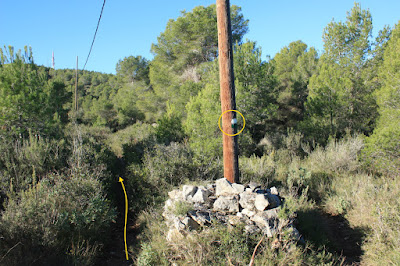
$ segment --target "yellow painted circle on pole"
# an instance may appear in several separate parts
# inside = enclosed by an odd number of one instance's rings
[[[218,122],[219,129],[220,129],[223,133],[224,134],[228,136],[234,136],[238,135],[244,130],[245,126],[245,119],[244,117],[239,111],[235,110],[228,110],[224,112],[220,115]],[[240,114],[243,119],[243,127],[238,133],[234,134],[229,134],[223,131],[220,124],[220,121],[222,117],[222,115],[228,112],[230,112],[231,111],[236,112]]]

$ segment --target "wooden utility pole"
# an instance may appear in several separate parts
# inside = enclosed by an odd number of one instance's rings
[[[234,81],[233,62],[232,37],[230,13],[230,0],[217,0],[216,3],[217,15],[218,37],[219,61],[220,83],[221,109],[223,113],[228,110],[236,110],[235,93]],[[236,183],[239,182],[238,149],[237,136],[229,136],[223,133],[223,151],[224,173],[225,178],[232,183]],[[222,128],[224,132],[230,135],[236,134],[237,128],[233,123],[236,123],[236,112],[226,112],[222,117]]]
[[[75,112],[75,116],[77,116],[78,106],[78,94],[77,96],[78,88],[78,57],[77,55],[76,62],[76,72],[75,93],[74,92],[75,100],[75,107],[74,105]],[[75,118],[76,120],[76,117]]]

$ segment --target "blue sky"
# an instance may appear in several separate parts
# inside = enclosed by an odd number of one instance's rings
[[[11,45],[18,49],[22,49],[26,44],[32,47],[36,63],[40,65],[51,66],[51,55],[54,50],[56,68],[75,68],[77,55],[79,59],[79,68],[82,68],[86,59],[97,23],[103,0],[71,0],[67,1],[53,0],[0,0],[0,46]],[[106,73],[115,73],[115,66],[119,59],[132,55],[141,55],[149,59],[153,57],[150,51],[151,43],[155,43],[159,34],[163,31],[169,19],[178,17],[181,10],[189,11],[194,7],[200,5],[206,6],[215,3],[215,0],[173,0],[169,1],[107,0],[94,46],[86,69]],[[273,56],[292,41],[301,40],[320,51],[322,50],[322,33],[324,28],[333,18],[337,21],[344,20],[347,12],[353,7],[355,1],[347,0],[307,0],[303,1],[293,0],[282,1],[262,0],[231,0],[231,4],[241,6],[245,18],[250,20],[249,27],[250,31],[245,38],[256,42],[262,49],[264,58],[268,55]],[[373,18],[374,36],[386,25],[394,26],[400,19],[400,0],[366,0],[360,1],[362,9],[370,9]]]

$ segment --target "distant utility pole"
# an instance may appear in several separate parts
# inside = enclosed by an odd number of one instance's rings
[[[75,113],[75,119],[76,119],[78,108],[78,94],[77,96],[78,88],[78,57],[77,55],[76,62],[76,72],[75,89],[75,94],[74,92],[75,100],[75,107],[74,105]]]
[[[55,69],[55,64],[54,51],[52,51],[52,68]]]
[[[218,37],[219,66],[220,76],[220,85],[221,107],[222,113],[228,110],[236,110],[235,93],[234,81],[233,62],[232,37],[230,13],[230,0],[217,0],[216,3],[217,15]],[[229,136],[226,134],[233,135],[237,133],[236,121],[236,112],[226,112],[222,117],[222,127],[224,132],[223,137],[223,151],[224,173],[225,178],[232,183],[236,183],[239,182],[238,149],[237,136]]]

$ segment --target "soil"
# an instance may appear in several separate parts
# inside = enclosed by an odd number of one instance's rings
[[[129,260],[126,260],[125,246],[124,241],[124,216],[118,220],[110,230],[112,230],[112,238],[109,242],[104,248],[103,254],[96,263],[96,265],[103,266],[122,266],[135,265],[133,255],[129,251],[130,246],[136,247],[137,243],[137,236],[139,233],[139,226],[133,222],[128,220],[127,229],[127,233],[126,237],[128,250],[128,256]]]

